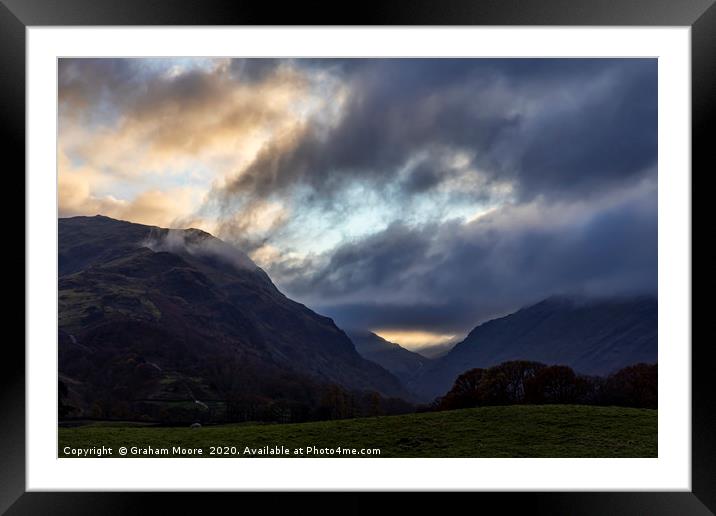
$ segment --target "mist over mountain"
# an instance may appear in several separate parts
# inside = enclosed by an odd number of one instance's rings
[[[564,297],[553,297],[501,318],[488,321],[474,328],[463,341],[459,343],[444,356],[435,360],[408,384],[409,388],[427,400],[446,393],[458,375],[472,368],[492,366],[510,360],[531,360],[549,364],[568,365],[580,374],[605,375],[623,367],[640,362],[655,363],[657,359],[658,306],[656,296],[641,296],[630,298],[587,299]]]
[[[150,405],[163,401],[199,403],[231,399],[250,415],[255,406],[288,403],[294,413],[306,404],[313,406],[325,399],[341,405],[330,385],[350,391],[379,394],[384,397],[429,400],[448,391],[457,376],[474,367],[487,367],[515,359],[567,365],[582,374],[604,375],[631,364],[657,362],[657,301],[655,296],[593,299],[554,297],[478,326],[444,355],[431,360],[367,331],[350,330],[350,337],[331,320],[282,295],[265,272],[241,251],[203,231],[164,229],[95,216],[59,219],[59,372],[70,399],[80,413],[119,417],[134,410],[138,401]]]
[[[106,412],[101,399],[112,400],[112,409],[122,413],[118,400],[131,404],[141,399],[149,403],[160,399],[187,400],[250,398],[257,403],[269,400],[291,401],[320,397],[315,386],[335,385],[355,391],[376,391],[385,397],[406,395],[397,378],[378,365],[361,357],[346,334],[331,321],[281,294],[267,275],[242,252],[201,230],[169,230],[96,216],[59,219],[59,372],[76,404],[90,412],[94,401],[98,402],[97,412]]]

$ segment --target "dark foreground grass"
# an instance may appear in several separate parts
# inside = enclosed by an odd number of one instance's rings
[[[208,426],[197,429],[168,427],[120,427],[96,425],[59,429],[59,457],[70,457],[64,448],[91,449],[104,446],[112,449],[106,456],[119,456],[120,446],[129,449],[127,457],[237,457],[376,457],[657,457],[657,410],[610,407],[552,405],[548,406],[522,406],[488,407],[442,412],[294,424],[252,424]],[[360,449],[380,449],[380,454],[363,455]],[[144,451],[150,447],[155,453],[131,453],[132,446]],[[190,455],[186,449],[202,449],[202,455]],[[213,455],[212,447],[229,454]],[[345,453],[346,448],[358,450],[355,455]],[[166,454],[156,455],[157,449],[167,449]],[[281,454],[269,453],[283,446]]]

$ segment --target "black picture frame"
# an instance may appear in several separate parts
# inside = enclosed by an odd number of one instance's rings
[[[25,144],[25,65],[26,27],[46,25],[520,25],[546,25],[691,26],[692,120],[692,193],[694,170],[701,176],[714,169],[713,145],[706,129],[716,122],[714,106],[716,95],[716,0],[429,0],[364,2],[348,5],[337,2],[285,3],[279,6],[268,2],[216,0],[122,0],[0,0],[0,115],[6,181],[14,179],[16,184],[6,187],[7,198],[24,199]],[[241,504],[245,508],[255,506],[255,494],[214,494],[180,493],[25,493],[25,354],[20,337],[10,337],[7,331],[0,367],[0,510],[10,515],[33,514],[146,514],[156,505],[164,514],[207,513],[215,503]],[[713,344],[706,340],[692,339],[692,492],[481,493],[452,495],[470,500],[451,499],[449,504],[494,502],[506,513],[519,509],[538,514],[713,514],[716,510],[716,405],[712,384]],[[352,493],[333,503],[302,495],[276,495],[260,500],[260,506],[271,514],[276,510],[365,513],[382,503],[382,493]],[[16,277],[25,260],[25,227],[17,221],[18,209],[6,209],[5,221],[14,232],[5,248],[8,255],[8,277]],[[430,505],[423,494],[415,494],[401,504],[427,509]],[[25,304],[6,297],[9,309],[24,312]],[[19,326],[20,314],[7,320]],[[430,498],[444,510],[444,500]],[[692,199],[692,220],[704,220],[695,216]]]

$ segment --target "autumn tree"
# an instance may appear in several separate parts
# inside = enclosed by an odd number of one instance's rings
[[[483,368],[476,368],[467,371],[459,376],[456,380],[451,390],[437,402],[437,410],[450,410],[454,409],[474,407],[479,404],[479,385],[485,371]]]
[[[642,408],[657,408],[658,402],[658,366],[654,364],[639,363],[622,369],[608,377],[605,384],[603,397],[604,403],[609,404]]]
[[[575,403],[578,395],[577,385],[578,385],[577,377],[572,369],[566,366],[558,365],[545,367],[537,371],[535,375],[525,381],[525,402],[536,404],[558,404]]]
[[[517,404],[525,402],[525,382],[534,377],[545,365],[538,362],[519,360],[506,362],[488,369],[483,373],[478,386],[480,404],[491,405]]]

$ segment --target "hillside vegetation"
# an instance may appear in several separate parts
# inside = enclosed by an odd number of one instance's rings
[[[302,421],[337,417],[371,415],[372,404],[394,414],[407,411],[407,403],[390,400],[409,397],[397,378],[378,365],[361,357],[346,334],[331,320],[284,296],[261,269],[238,249],[200,230],[169,230],[97,216],[59,219],[58,366],[63,396],[61,418],[129,419],[176,424],[188,422]]]

